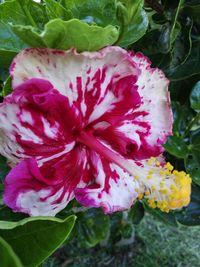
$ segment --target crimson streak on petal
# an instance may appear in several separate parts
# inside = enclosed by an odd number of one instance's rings
[[[86,52],[79,54],[73,49],[66,52],[48,49],[26,49],[17,55],[10,69],[13,86],[13,93],[0,104],[0,153],[7,157],[13,169],[6,179],[4,199],[6,204],[16,211],[26,212],[31,215],[54,215],[66,206],[69,201],[75,196],[80,203],[90,206],[101,207],[107,213],[129,208],[137,197],[139,184],[134,178],[134,171],[126,161],[147,159],[151,156],[157,156],[163,151],[162,144],[171,133],[172,123],[168,92],[168,82],[161,71],[150,67],[150,63],[143,55],[130,53],[118,47],[107,47],[98,52]],[[24,168],[21,176],[19,172]]]

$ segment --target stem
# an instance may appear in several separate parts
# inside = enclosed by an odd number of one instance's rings
[[[131,163],[127,160],[126,160],[121,156],[113,151],[103,144],[96,138],[91,134],[85,131],[82,131],[78,136],[77,141],[85,145],[95,151],[109,161],[114,163],[126,171],[132,176],[139,175],[141,170],[140,169],[132,159]]]

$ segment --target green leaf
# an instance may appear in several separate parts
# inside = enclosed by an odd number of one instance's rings
[[[12,51],[6,50],[0,48],[0,61],[3,67],[4,66],[6,68],[8,68],[10,65],[13,59],[17,54],[17,53]]]
[[[1,4],[0,5],[0,20],[6,23],[10,23],[26,25],[27,23],[27,17],[22,8],[19,1],[15,0],[11,1],[7,1]]]
[[[174,101],[177,101],[183,104],[183,103],[187,103],[188,105],[188,100],[191,90],[192,85],[193,85],[199,80],[198,75],[197,75],[184,80],[178,81],[170,82],[170,86],[169,87],[171,99]],[[188,108],[189,114],[191,113],[193,114],[192,110]],[[184,90],[184,94],[183,92]]]
[[[156,218],[154,219],[157,219],[163,222],[172,226],[176,226],[178,225],[177,222],[176,218],[173,212],[169,212],[169,213],[162,212],[158,209],[157,208],[155,209],[150,208],[147,204],[148,203],[143,202],[144,207],[147,212],[151,214]]]
[[[0,66],[0,79],[1,91],[2,89],[3,85],[2,81],[3,83],[7,78],[9,75],[9,70],[8,69],[9,65],[7,66]],[[0,97],[2,97],[2,91],[0,93]],[[1,50],[0,53],[1,55]]]
[[[12,91],[12,79],[10,75],[5,82],[2,93],[3,94],[3,98],[4,97],[11,93]]]
[[[177,36],[178,31],[179,33],[180,28],[179,24],[177,22],[180,11],[182,6],[184,2],[184,0],[179,0],[179,1],[175,14],[171,29],[170,33],[169,44],[169,50],[171,50],[173,42],[174,42]]]
[[[47,21],[47,15],[44,6],[31,0],[12,0],[14,1],[9,1],[5,2],[0,5],[0,20],[6,23],[10,23],[20,25],[31,25],[36,28],[42,28],[43,26]]]
[[[127,46],[130,44],[135,42],[141,38],[145,33],[147,29],[148,25],[148,18],[146,12],[143,10],[144,0],[124,1],[120,5],[122,8],[127,10],[126,14],[122,15],[123,17],[117,17],[119,11],[118,9],[120,4],[116,5],[116,0],[107,1],[107,0],[96,1],[92,0],[61,0],[61,3],[65,8],[70,9],[74,17],[86,22],[90,24],[95,24],[99,26],[106,27],[104,26],[111,25],[116,26],[121,29],[122,33],[117,43],[122,46]],[[128,22],[126,15],[129,16],[129,12],[131,14]],[[125,7],[125,2],[132,2],[126,6]],[[124,25],[124,20],[126,20],[126,25]]]
[[[25,48],[25,44],[13,33],[11,28],[9,24],[2,21],[0,21],[0,49],[2,50],[6,50],[16,52],[20,51],[24,46]]]
[[[185,25],[181,25],[181,30],[179,34],[177,36],[175,40],[173,48],[171,52],[171,60],[169,68],[170,67],[176,67],[184,64],[190,55],[191,53],[192,46],[191,33],[193,25],[193,21],[188,18],[187,22]]]
[[[196,23],[200,24],[200,15],[199,17],[200,11],[200,3],[194,4],[195,5],[190,5],[190,2],[188,5],[186,4],[183,10],[183,13],[192,17],[192,18]]]
[[[10,64],[12,60],[18,52],[26,46],[12,31],[11,26],[6,23],[2,21],[0,21],[0,57],[1,67],[2,65],[7,68]]]
[[[0,237],[0,251],[1,267],[23,267],[18,257],[12,249],[10,245],[4,240]]]
[[[161,45],[162,49],[158,49],[163,53],[167,53],[171,51],[174,43],[179,33],[180,33],[181,27],[180,23],[178,22],[178,18],[182,4],[183,4],[183,0],[179,0],[178,3],[177,9],[174,11],[175,10],[170,10],[171,12],[169,19],[171,21],[168,21],[163,25],[159,39],[159,44]]]
[[[121,30],[125,32],[123,32],[121,37],[119,41],[118,39],[118,44],[123,47],[127,47],[129,45],[134,43],[140,39],[145,33],[148,27],[148,17],[146,13],[143,9],[144,1],[142,0],[139,0],[135,1],[131,1],[132,14],[132,18],[129,22],[127,26],[127,28]],[[123,27],[123,26],[124,25],[120,26]]]
[[[70,10],[75,18],[79,19],[90,24],[96,24],[96,25],[104,27],[110,24],[115,26],[116,24],[116,9],[115,0],[103,0],[99,1],[89,0],[60,0],[61,3],[65,8]]]
[[[144,216],[144,208],[141,202],[137,201],[137,202],[133,204],[135,205],[133,205],[128,213],[128,217],[130,221],[134,224],[139,224]]]
[[[195,117],[194,117],[189,125],[189,130],[191,131],[195,131],[199,129],[200,129],[200,112],[198,113],[197,113]]]
[[[182,224],[190,226],[200,225],[200,187],[198,186],[193,186],[192,189],[191,201],[189,205],[189,206],[182,210],[182,212],[176,214],[176,217],[178,221]]]
[[[143,53],[150,56],[151,55],[156,54],[163,51],[163,44],[160,40],[160,31],[157,29],[155,29],[148,32],[144,35],[142,39],[140,39],[137,43],[133,45],[134,50],[143,51]]]
[[[187,145],[184,140],[183,137],[179,136],[172,136],[170,137],[169,137],[166,143],[166,144],[163,145],[166,151],[172,155],[179,158],[185,158],[188,152],[188,148]]]
[[[24,266],[31,267],[37,266],[54,252],[68,237],[74,225],[76,217],[74,216],[70,216],[64,220],[56,218],[50,217],[35,217],[24,219],[18,222],[0,221],[0,235],[11,245],[13,249],[20,259]]]
[[[119,42],[119,45],[123,47],[127,47],[129,45],[134,43],[140,39],[142,38],[146,31],[148,26],[148,18],[145,11],[144,10],[140,10],[140,13],[137,14],[131,22],[132,23],[128,26],[128,30],[127,32],[124,36],[121,42]]]
[[[193,114],[192,114],[190,109],[185,105],[182,105],[178,102],[172,102],[173,114],[174,117],[173,130],[174,135],[179,136],[180,136],[184,135],[188,125],[192,119],[193,118]],[[187,114],[187,116],[184,115]]]
[[[92,247],[94,246],[107,237],[109,233],[109,217],[103,214],[103,212],[99,209],[89,209],[89,210],[81,214],[80,215],[78,222],[77,220],[76,230],[78,234],[78,237],[79,241],[83,246]]]
[[[27,218],[28,216],[27,214],[16,212],[18,213],[13,212],[11,209],[4,205],[0,207],[0,221],[11,221],[16,222],[23,219]]]
[[[186,170],[190,175],[193,181],[200,186],[200,151],[191,150],[190,154],[188,154],[185,158],[185,166]]]
[[[73,18],[72,12],[69,10],[64,8],[60,3],[56,2],[53,0],[45,0],[46,7],[47,13],[50,19],[60,18],[64,20],[68,20]]]
[[[190,133],[190,142],[188,155],[185,158],[185,168],[192,178],[192,179],[196,184],[200,185],[200,129],[197,130]]]
[[[190,96],[190,100],[191,108],[195,110],[196,112],[200,112],[200,81],[196,83],[191,92]]]
[[[34,47],[46,47],[59,49],[66,50],[70,48],[75,47],[79,52],[84,51],[93,51],[98,50],[106,46],[111,45],[117,40],[118,36],[118,30],[113,26],[109,25],[104,28],[97,26],[87,24],[76,19],[74,19],[67,21],[63,21],[60,19],[56,19],[46,23],[44,31],[40,34],[38,34],[33,27],[27,26],[16,25],[12,27],[14,32],[23,40],[31,46]]]
[[[0,182],[3,182],[5,177],[9,171],[10,169],[7,164],[7,159],[0,155]]]
[[[183,80],[189,77],[193,76],[197,74],[200,74],[200,63],[199,65],[200,57],[200,47],[199,42],[195,42],[192,47],[190,56],[187,59],[184,64],[179,65],[171,68],[166,71],[166,73],[170,79],[170,80],[175,81],[179,80]]]

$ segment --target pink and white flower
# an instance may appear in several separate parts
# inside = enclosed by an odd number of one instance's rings
[[[19,53],[11,65],[10,72],[12,79],[13,93],[5,98],[0,107],[0,153],[6,157],[13,167],[5,180],[4,202],[15,211],[23,212],[33,216],[40,215],[48,215],[53,216],[61,210],[75,197],[82,205],[90,207],[101,207],[106,214],[130,208],[136,199],[145,196],[150,206],[159,208],[164,211],[184,206],[188,204],[190,196],[190,177],[183,172],[173,171],[171,165],[165,164],[160,155],[163,151],[162,145],[172,131],[172,116],[168,91],[168,81],[159,69],[154,69],[150,67],[151,62],[140,53],[134,54],[117,47],[107,47],[98,52],[86,52],[79,54],[75,50],[63,51],[47,49],[26,49]]]

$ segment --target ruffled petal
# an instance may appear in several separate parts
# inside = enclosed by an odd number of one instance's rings
[[[136,180],[125,171],[114,163],[110,163],[106,160],[94,152],[91,159],[93,166],[94,170],[95,180],[92,184],[84,188],[75,188],[75,197],[79,203],[85,206],[90,207],[98,207],[102,208],[105,214],[111,213],[124,210],[129,209],[134,202],[138,195],[138,184]]]
[[[168,84],[169,82],[161,71],[150,67],[151,64],[146,57],[139,53],[132,56],[132,59],[139,71],[136,81],[131,83],[131,77],[122,80],[118,91],[125,97],[121,97],[121,102],[118,102],[113,110],[108,110],[97,122],[94,126],[95,131],[94,134],[102,139],[112,146],[113,149],[117,151],[125,157],[131,159],[139,160],[148,158],[152,156],[157,156],[164,151],[162,144],[166,142],[167,137],[172,134],[172,114],[170,104],[168,89]],[[123,93],[123,92],[126,92],[126,98]]]
[[[172,135],[172,128],[173,120],[172,111],[170,105],[170,100],[169,93],[168,89],[169,81],[165,76],[163,72],[157,68],[151,68],[151,63],[148,58],[141,53],[137,53],[131,57],[132,59],[140,70],[140,74],[137,80],[138,92],[141,97],[142,104],[135,111],[140,115],[134,118],[134,124],[137,124],[139,127],[144,128],[144,131],[139,130],[142,144],[140,148],[137,152],[137,159],[141,159],[146,158],[153,156],[157,156],[164,151],[162,146],[166,141],[168,136]]]
[[[73,130],[79,129],[81,123],[75,108],[69,106],[67,98],[63,96],[56,90],[52,86],[48,81],[37,79],[31,79],[22,84],[15,90],[13,94],[5,98],[4,102],[0,106],[0,153],[9,159],[14,164],[27,157],[35,157],[41,166],[45,162],[54,158],[56,158],[69,152],[75,145],[73,134]]]
[[[31,158],[23,160],[15,167],[10,171],[5,180],[4,203],[17,212],[27,213],[32,216],[54,216],[61,210],[65,208],[68,203],[74,196],[74,190],[77,186],[80,188],[84,186],[89,182],[88,180],[91,176],[89,167],[87,164],[87,151],[83,149],[77,148],[64,156],[50,161],[39,168],[35,159]]]
[[[139,159],[143,159],[153,156],[158,156],[163,150],[162,144],[166,141],[167,136],[171,135],[172,129],[172,115],[169,103],[168,86],[168,81],[164,75],[160,70],[151,68],[149,60],[140,53],[134,55],[118,47],[110,47],[102,49],[98,52],[86,52],[79,54],[74,50],[70,50],[66,52],[47,49],[27,49],[22,51],[14,60],[10,71],[13,78],[13,86],[14,88],[25,80],[34,77],[48,79],[61,94],[67,96],[70,104],[75,106],[79,111],[85,126],[93,127],[96,135],[101,137],[107,142],[111,144],[113,148],[128,158]]]
[[[28,79],[33,78],[41,78],[50,81],[57,90],[68,98],[70,105],[74,104],[79,110],[85,120],[85,124],[90,123],[103,115],[106,111],[114,109],[116,103],[121,102],[122,95],[119,89],[120,84],[123,88],[122,93],[126,88],[132,90],[133,85],[136,81],[136,77],[138,74],[138,70],[131,58],[131,56],[124,50],[118,47],[109,47],[103,49],[98,52],[86,52],[79,54],[74,50],[65,51],[60,51],[48,49],[24,49],[14,60],[10,69],[10,73],[13,79],[13,89]],[[130,103],[134,103],[134,99],[128,101],[130,108]],[[124,95],[129,95],[129,91]]]
[[[34,159],[26,159],[13,168],[7,176],[5,182],[4,203],[12,209],[13,211],[27,213],[31,216],[53,216],[65,207],[69,201],[73,198],[73,194],[69,194],[68,192],[64,192],[64,188],[63,184],[59,184],[55,187],[56,186],[51,186],[44,183],[44,178],[41,173]]]

